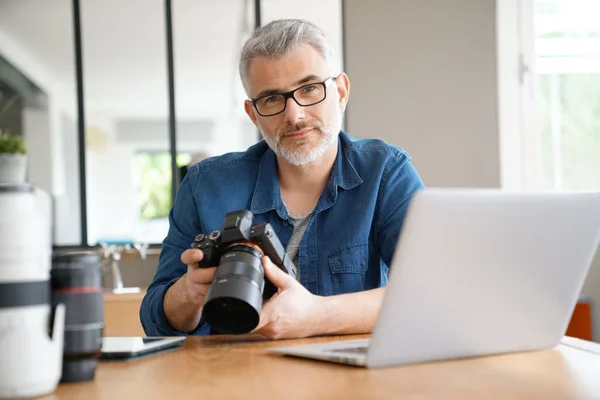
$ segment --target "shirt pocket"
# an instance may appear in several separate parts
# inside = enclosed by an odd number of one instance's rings
[[[369,241],[364,241],[344,246],[333,252],[328,255],[329,266],[331,274],[334,294],[352,293],[365,290],[365,274],[368,266],[369,250]]]

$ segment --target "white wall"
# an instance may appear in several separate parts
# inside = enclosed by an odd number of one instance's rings
[[[55,168],[59,168],[57,176],[62,177],[63,181],[64,191],[60,193],[55,193],[54,199],[55,215],[55,235],[54,240],[56,244],[63,245],[79,244],[81,240],[81,216],[80,193],[80,182],[78,148],[77,122],[75,118],[67,114],[63,113],[60,125],[60,149],[52,154],[53,159],[60,158],[61,162]]]
[[[346,68],[351,84],[351,97],[348,107],[347,126],[350,134],[361,137],[379,137],[405,148],[413,157],[413,161],[426,183],[432,186],[499,187],[501,178],[499,159],[499,137],[497,99],[495,9],[495,1],[467,0],[401,0],[376,0],[367,2],[359,0],[346,0]]]
[[[76,103],[73,87],[75,79],[73,75],[70,80],[64,80],[56,70],[40,60],[39,55],[29,47],[25,36],[15,34],[11,27],[18,26],[22,10],[18,6],[24,3],[3,2],[0,14],[0,51],[4,57],[41,89],[47,97],[47,107],[43,109],[28,109],[24,111],[23,122],[24,136],[28,143],[28,178],[31,183],[50,194],[54,201],[54,240],[56,244],[65,245],[80,243],[80,216],[78,179],[78,165],[73,162],[77,157],[76,153],[68,153],[77,148],[75,125]],[[69,22],[70,2],[57,2],[50,5],[54,11],[53,18],[60,14]],[[55,36],[68,48],[72,48],[72,38],[70,32],[61,32]],[[54,55],[58,58],[65,56],[61,51],[55,51]],[[74,63],[72,54],[65,61]]]
[[[51,188],[48,184],[52,182],[52,168],[48,167],[52,165],[52,152],[47,150],[52,149],[51,142],[51,136],[49,131],[50,121],[50,114],[48,110],[25,108],[23,114],[23,129],[24,137],[28,144],[27,148],[28,162],[28,171],[27,178],[30,183],[49,192]]]
[[[75,102],[74,95],[68,92],[64,84],[38,61],[34,54],[28,52],[27,48],[23,47],[17,38],[4,31],[0,25],[0,50],[3,56],[41,89],[47,95],[48,107],[45,113],[29,110],[24,117],[24,128],[29,150],[35,156],[28,160],[28,168],[31,172],[32,182],[49,193],[64,193],[64,180],[57,174],[62,167],[62,157],[51,157],[52,154],[59,152],[60,138],[60,113],[74,114]],[[45,154],[37,153],[33,148],[38,143],[42,146]]]
[[[346,0],[346,70],[351,82],[351,98],[348,106],[347,127],[349,133],[358,137],[378,137],[401,146],[411,154],[415,165],[427,186],[452,187],[499,187],[518,188],[523,185],[522,179],[533,179],[521,166],[523,154],[530,150],[517,133],[520,126],[531,127],[523,116],[523,107],[530,107],[531,93],[519,84],[519,42],[518,29],[521,17],[517,0],[428,0]],[[597,304],[594,317],[596,340],[600,340],[600,253],[592,266],[582,294],[590,297]]]

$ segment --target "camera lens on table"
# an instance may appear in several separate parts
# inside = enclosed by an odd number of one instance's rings
[[[48,198],[43,191],[27,183],[0,183],[0,399],[32,398],[49,394],[55,390],[60,380],[63,349],[63,335],[65,308],[62,304],[57,307],[51,307],[51,288],[50,279],[52,246]]]
[[[51,281],[52,285],[52,304],[64,303],[66,307],[64,338],[62,382],[71,382],[88,380],[94,377],[97,363],[102,345],[102,337],[104,325],[104,308],[102,284],[102,261],[99,256],[93,253],[68,253],[64,254],[55,254],[52,259]]]

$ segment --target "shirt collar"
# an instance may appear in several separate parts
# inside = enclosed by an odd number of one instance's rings
[[[333,183],[345,190],[350,190],[361,184],[363,181],[348,156],[350,137],[343,131],[341,131],[338,137],[338,154],[332,170],[332,178],[336,178]]]
[[[261,214],[272,210],[276,210],[280,218],[287,219],[288,215],[281,198],[277,170],[277,162],[275,154],[270,148],[267,148],[260,161],[259,166],[256,183],[250,208],[250,211],[254,214]]]
[[[250,208],[250,211],[254,214],[264,213],[275,209],[281,219],[288,219],[288,214],[281,197],[277,172],[277,161],[274,153],[269,147],[263,155],[259,164],[257,179]],[[361,184],[363,181],[350,160],[347,154],[349,142],[349,137],[345,132],[341,131],[338,137],[338,151],[337,155],[328,184],[317,205],[315,212],[328,208],[334,203],[337,197],[338,187],[346,190],[350,190]]]

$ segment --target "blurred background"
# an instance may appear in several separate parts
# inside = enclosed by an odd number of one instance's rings
[[[25,137],[28,142],[28,180],[49,193],[53,200],[53,242],[56,248],[75,247],[93,248],[103,243],[150,245],[147,255],[120,260],[125,285],[147,287],[156,267],[160,245],[168,229],[167,213],[186,167],[207,157],[244,149],[260,140],[258,133],[243,111],[244,95],[237,71],[239,49],[254,27],[277,18],[304,18],[319,24],[330,37],[352,85],[344,129],[355,137],[378,137],[407,149],[427,186],[466,187],[496,187],[509,189],[596,190],[600,188],[600,0],[265,0],[0,0],[0,128]],[[582,294],[600,303],[600,261],[597,256]],[[595,340],[600,339],[600,310],[595,309]]]
[[[170,2],[172,31],[167,38],[165,2],[161,0],[80,0],[78,18],[81,29],[81,69],[84,117],[84,148],[80,149],[78,139],[78,102],[73,1],[69,0],[0,0],[0,86],[2,103],[12,102],[2,124],[27,138],[30,150],[29,180],[52,193],[55,201],[55,245],[94,245],[103,240],[131,240],[160,244],[168,229],[167,216],[172,200],[172,173],[171,169],[167,40],[172,44],[176,133],[176,166],[184,167],[205,157],[245,149],[258,141],[258,134],[243,108],[244,95],[237,71],[239,49],[255,26],[254,0],[209,1],[177,0]],[[264,20],[290,16],[308,18],[320,23],[327,31],[341,52],[341,1],[267,1],[261,3]],[[80,150],[85,159],[85,201],[86,215],[82,215],[81,199]],[[82,220],[86,218],[86,238],[82,239]]]

